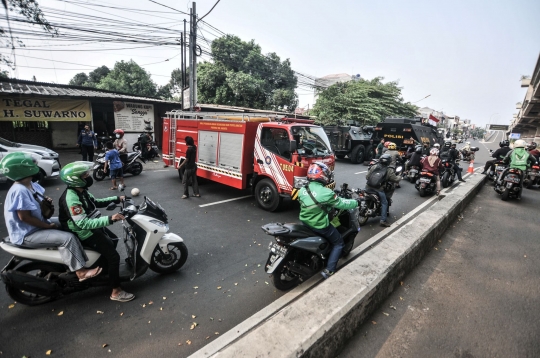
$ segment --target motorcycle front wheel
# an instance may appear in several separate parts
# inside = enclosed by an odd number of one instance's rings
[[[501,199],[504,201],[508,201],[510,196],[510,191],[507,187],[502,194],[501,197]]]
[[[181,268],[185,263],[187,259],[188,255],[188,250],[186,246],[183,242],[168,243],[167,249],[170,250],[168,254],[163,253],[157,245],[152,254],[150,265],[151,270],[157,273],[164,274],[171,273]]]
[[[94,180],[99,181],[101,181],[105,179],[106,175],[102,167],[99,168],[93,171],[93,176]]]
[[[442,180],[441,180],[443,188],[447,188],[449,186],[450,174],[447,172],[446,171],[443,175]]]
[[[43,304],[52,301],[54,297],[40,295],[24,291],[7,284],[6,285],[6,290],[9,296],[17,302],[25,305],[32,306]],[[49,274],[51,272],[58,272],[58,267],[44,263],[38,262],[32,262],[16,268],[17,271],[30,275],[42,278]]]

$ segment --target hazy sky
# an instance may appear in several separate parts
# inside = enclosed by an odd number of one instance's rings
[[[516,112],[515,103],[524,100],[525,89],[520,88],[520,76],[532,74],[540,52],[540,0],[467,0],[442,1],[430,0],[335,1],[303,0],[222,0],[204,20],[223,32],[236,35],[245,40],[255,39],[265,53],[276,52],[282,59],[289,58],[295,71],[317,76],[338,73],[360,74],[364,79],[382,76],[387,80],[399,80],[406,101],[416,102],[427,95],[432,95],[416,104],[471,119],[476,123],[508,123]],[[180,65],[179,49],[173,47],[112,51],[106,49],[125,46],[95,43],[75,46],[57,46],[62,43],[53,39],[40,41],[38,50],[29,50],[37,43],[25,40],[28,49],[18,49],[16,77],[30,80],[34,74],[39,82],[67,83],[76,73],[103,65],[113,67],[115,61],[133,59],[151,73],[154,81],[162,85],[168,81],[171,70]],[[185,16],[146,0],[119,1],[74,0],[77,4],[56,0],[39,0],[46,18],[51,7],[66,13],[72,12],[110,18],[112,23],[118,18],[182,30]],[[169,12],[170,13],[138,13],[92,6],[94,4]],[[313,106],[313,94],[305,89],[298,89],[300,107]],[[171,7],[188,12],[191,1],[155,0]],[[216,0],[199,0],[197,4],[198,15],[203,16],[213,5]],[[215,38],[208,27],[203,25],[202,33],[209,40]],[[51,51],[70,49],[102,49],[98,51]],[[21,66],[44,67],[38,69]]]

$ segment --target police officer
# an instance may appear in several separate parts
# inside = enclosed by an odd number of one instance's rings
[[[84,128],[80,133],[78,138],[78,142],[77,146],[81,147],[82,155],[82,161],[88,161],[93,162],[94,154],[94,150],[97,149],[97,138],[95,133],[89,129],[90,127],[87,123]]]

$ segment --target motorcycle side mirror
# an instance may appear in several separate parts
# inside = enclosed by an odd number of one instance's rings
[[[106,208],[107,211],[111,211],[115,209],[117,206],[114,202],[112,203],[110,203]]]

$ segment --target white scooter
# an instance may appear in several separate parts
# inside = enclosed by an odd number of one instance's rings
[[[89,259],[85,266],[89,268],[99,266],[103,267],[102,273],[94,278],[80,282],[74,272],[68,272],[67,266],[63,262],[57,248],[29,248],[22,245],[14,245],[5,241],[0,243],[0,248],[14,256],[0,273],[1,278],[10,297],[21,304],[30,305],[36,305],[48,302],[67,294],[98,286],[109,286],[109,281],[106,272],[107,262],[98,252],[85,248],[86,253]],[[121,214],[126,218],[122,221],[123,229],[123,240],[127,255],[125,262],[120,264],[120,281],[130,281],[144,274],[148,268],[160,274],[171,273],[181,268],[187,260],[188,251],[181,237],[173,233],[169,233],[168,219],[164,209],[160,205],[145,196],[143,205],[135,206],[131,198],[127,198],[122,204]],[[119,239],[109,230],[103,227],[103,232],[112,239],[116,247]],[[113,210],[118,206],[113,203],[108,206],[106,210]],[[95,211],[95,217],[101,216],[100,211]],[[28,262],[20,265],[22,261]]]

